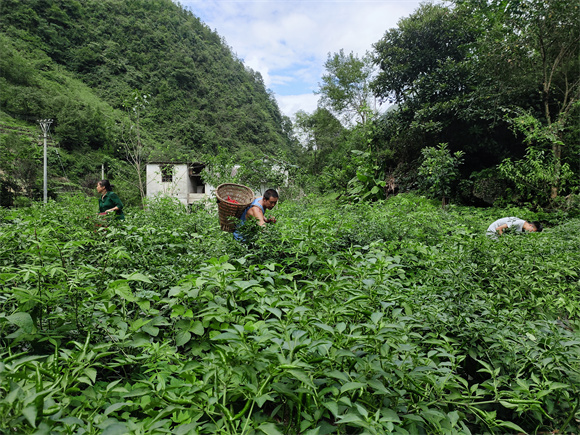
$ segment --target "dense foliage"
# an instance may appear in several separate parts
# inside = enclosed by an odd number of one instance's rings
[[[362,107],[351,95],[363,96],[370,86],[376,98],[389,106],[375,120],[360,118],[374,129],[371,157],[358,172],[372,172],[379,177],[386,197],[393,183],[400,191],[419,188],[426,182],[419,169],[425,159],[423,151],[447,143],[452,153],[464,152],[464,162],[452,193],[455,200],[479,205],[510,202],[537,207],[559,207],[564,197],[578,192],[580,169],[579,161],[580,113],[580,10],[577,4],[564,0],[538,0],[506,1],[454,0],[451,5],[426,3],[385,33],[373,46],[372,60],[376,69],[372,75],[366,55],[361,61],[352,55],[348,58],[341,52],[329,57],[320,90],[322,104],[340,118],[343,111]],[[338,186],[350,161],[322,161],[322,172],[336,177]],[[368,144],[346,138],[338,147],[366,151]],[[314,133],[321,130],[323,120],[315,113],[310,117]],[[309,124],[303,114],[299,120],[302,126]],[[380,184],[369,183],[366,190],[373,189]],[[358,126],[350,130],[356,136]]]
[[[487,210],[450,206],[443,212],[437,202],[402,194],[386,201],[350,205],[312,195],[299,202],[284,201],[274,211],[279,222],[255,234],[251,245],[240,244],[219,229],[215,203],[201,204],[190,213],[169,200],[152,203],[144,210],[126,210],[127,221],[106,223],[94,217],[95,203],[79,196],[42,206],[0,212],[0,430],[7,433],[289,434],[418,433],[575,433],[579,432],[580,363],[579,308],[580,220],[514,208]],[[543,220],[548,228],[539,234],[506,234],[496,241],[483,236],[487,225],[497,218],[510,215]]]
[[[72,0],[2,0],[0,7],[0,139],[2,148],[13,149],[17,140],[28,139],[28,149],[37,148],[39,131],[37,119],[52,118],[51,134],[60,151],[69,160],[65,174],[58,165],[51,176],[51,188],[57,190],[56,179],[65,177],[77,185],[88,187],[93,181],[84,180],[87,174],[100,174],[100,163],[128,159],[123,145],[130,141],[130,133],[135,130],[134,95],[147,96],[147,104],[142,107],[139,123],[145,159],[189,161],[217,153],[218,147],[224,147],[231,155],[256,157],[280,153],[292,159],[294,152],[290,138],[290,121],[283,117],[272,94],[266,89],[260,74],[246,67],[222,38],[190,12],[169,0],[113,0],[80,2]],[[9,170],[10,162],[3,158],[0,162],[3,183],[20,186],[31,198],[30,185],[38,181],[31,176],[22,180]],[[108,177],[124,179],[124,174],[114,173],[112,164],[107,164]],[[28,164],[38,165],[38,161],[30,158]],[[89,154],[89,163],[82,158]]]

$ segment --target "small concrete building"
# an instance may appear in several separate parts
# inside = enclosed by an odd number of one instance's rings
[[[201,163],[181,163],[151,162],[146,165],[147,198],[152,198],[158,196],[168,196],[176,198],[186,206],[211,194],[215,189],[211,186],[203,182],[201,178],[201,172],[206,166]]]

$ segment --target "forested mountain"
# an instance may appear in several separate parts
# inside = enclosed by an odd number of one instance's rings
[[[63,151],[89,153],[97,151],[110,157],[123,158],[122,143],[127,140],[129,126],[138,127],[149,156],[159,159],[189,159],[201,155],[216,154],[220,147],[233,154],[251,156],[279,153],[292,154],[289,133],[291,122],[281,114],[273,96],[265,87],[260,74],[246,67],[222,38],[190,12],[169,0],[114,0],[92,1],[58,0],[1,0],[0,5],[0,121],[4,127],[3,148],[14,150],[24,147],[22,135],[7,137],[7,132],[18,133],[17,129],[5,129],[11,125],[39,133],[37,118],[54,118],[51,131]],[[1,168],[5,174],[10,168],[10,158],[5,154]],[[95,170],[84,162],[80,173]],[[12,158],[19,153],[9,152]]]

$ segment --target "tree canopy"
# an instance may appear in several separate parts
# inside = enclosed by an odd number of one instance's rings
[[[342,49],[337,53],[329,54],[324,66],[327,72],[322,77],[322,82],[317,93],[321,96],[319,104],[330,110],[337,116],[343,119],[349,125],[353,120],[358,123],[364,123],[368,119],[369,109],[374,109],[373,95],[370,86],[373,74],[373,68],[371,56],[367,54],[361,58],[353,53],[346,55]]]
[[[569,122],[577,117],[580,84],[578,6],[565,0],[525,0],[514,2],[467,0],[456,0],[452,7],[424,4],[412,14],[399,22],[397,28],[388,30],[374,46],[374,60],[380,71],[372,85],[377,97],[397,103],[397,110],[388,112],[380,122],[378,141],[393,149],[393,163],[421,161],[421,149],[447,142],[452,151],[465,151],[465,164],[462,168],[464,178],[495,167],[507,158],[517,160],[530,155],[528,147],[551,152],[550,167],[543,167],[540,172],[553,174],[550,182],[552,199],[565,192],[564,175],[570,180],[570,172],[562,173],[561,167],[577,158],[578,123]]]

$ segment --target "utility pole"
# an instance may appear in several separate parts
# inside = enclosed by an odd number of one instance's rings
[[[42,130],[44,134],[44,156],[43,161],[44,165],[43,172],[43,181],[44,179],[43,188],[43,201],[45,205],[47,202],[47,137],[50,126],[53,121],[52,119],[43,119],[39,121]]]

